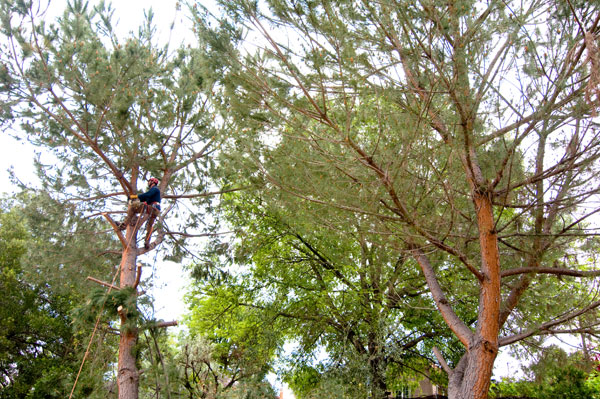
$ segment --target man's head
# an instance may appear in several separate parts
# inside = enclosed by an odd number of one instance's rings
[[[148,187],[151,188],[158,185],[159,184],[159,180],[157,178],[151,177],[148,181]]]

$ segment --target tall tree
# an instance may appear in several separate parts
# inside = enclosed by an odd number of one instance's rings
[[[448,374],[450,398],[486,398],[497,349],[534,335],[577,331],[558,327],[599,306],[600,302],[566,278],[559,285],[571,286],[574,295],[527,320],[519,315],[537,311],[526,305],[547,301],[549,292],[536,291],[536,281],[547,281],[544,275],[587,277],[597,275],[583,254],[585,238],[595,233],[586,222],[598,211],[592,205],[599,188],[597,173],[600,142],[595,115],[598,104],[598,28],[600,14],[597,3],[581,1],[397,1],[359,2],[269,1],[259,3],[242,0],[223,3],[233,26],[252,27],[250,36],[259,49],[248,49],[232,63],[230,104],[240,123],[239,133],[250,143],[243,154],[231,150],[231,160],[253,161],[267,183],[265,187],[275,201],[285,201],[286,194],[360,215],[417,263],[438,310],[466,351],[458,363],[449,365],[438,350],[438,360]],[[471,325],[455,311],[458,299],[469,295],[478,302],[476,323]],[[469,273],[469,279],[443,284],[440,277],[448,269]],[[569,301],[579,293],[580,301]]]
[[[0,367],[1,383],[0,396],[4,398],[33,397],[45,397],[52,398],[64,397],[63,375],[72,373],[76,367],[75,354],[72,345],[74,339],[67,314],[70,309],[70,298],[66,295],[57,295],[41,283],[33,284],[25,278],[21,260],[27,252],[28,243],[31,239],[24,224],[23,217],[14,209],[8,212],[0,212],[0,277],[0,287],[2,294],[0,301]],[[61,359],[53,362],[53,358]]]
[[[265,376],[271,371],[282,341],[282,332],[281,325],[255,309],[242,307],[232,302],[237,293],[226,286],[221,286],[221,295],[209,295],[206,291],[202,293],[195,289],[190,296],[191,310],[188,324],[189,328],[189,336],[182,342],[179,360],[182,384],[190,397],[207,397],[211,398],[230,397],[234,398],[243,397],[272,398],[276,396]]]
[[[20,127],[11,132],[51,152],[56,162],[42,166],[45,188],[61,201],[72,201],[89,217],[103,215],[109,223],[94,234],[115,234],[121,247],[99,248],[98,252],[117,253],[121,259],[118,269],[120,295],[112,314],[119,317],[121,322],[117,379],[120,398],[138,398],[139,374],[136,347],[141,326],[136,308],[141,269],[137,267],[138,257],[155,250],[161,244],[166,244],[166,254],[177,258],[181,256],[183,239],[193,237],[193,229],[202,228],[202,211],[188,212],[190,200],[198,203],[209,196],[211,165],[210,154],[218,148],[226,117],[217,118],[215,78],[219,63],[204,56],[208,44],[172,50],[158,45],[154,39],[153,13],[149,10],[146,23],[128,37],[122,39],[116,35],[112,23],[113,10],[103,2],[93,7],[83,0],[71,0],[61,17],[53,21],[45,19],[44,12],[49,5],[33,1],[4,0],[0,4],[0,18],[2,22],[1,79],[2,121]],[[126,205],[125,199],[137,193],[138,187],[151,176],[159,177],[164,209],[157,220],[156,238],[145,247],[139,246],[138,235],[148,217],[139,204]],[[126,230],[122,233],[111,215],[126,214]]]

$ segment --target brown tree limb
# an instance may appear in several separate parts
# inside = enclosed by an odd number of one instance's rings
[[[304,246],[312,254],[317,257],[317,261],[326,269],[334,273],[335,276],[343,282],[349,287],[356,291],[358,291],[354,284],[343,275],[340,270],[333,265],[329,260],[314,247],[309,243],[298,233],[292,233]]]
[[[223,194],[232,192],[241,191],[250,188],[250,186],[246,186],[244,187],[236,188],[209,192],[193,194],[183,194],[179,195],[175,194],[167,195],[163,195],[162,198],[171,199],[194,198],[206,197]]]
[[[568,269],[545,267],[521,267],[523,268],[518,268],[506,270],[501,271],[501,277],[513,276],[514,275],[533,273],[544,274],[549,274],[569,276],[580,277],[595,277],[600,275],[600,270],[583,271]]]
[[[180,170],[191,164],[206,154],[206,150],[211,146],[215,139],[214,135],[206,144],[201,150],[195,153],[189,159],[173,168],[172,173],[175,173]]]
[[[110,288],[114,290],[120,290],[120,287],[118,287],[114,285],[100,280],[90,276],[89,275],[86,279],[94,282],[99,284]]]
[[[127,248],[127,242],[125,238],[114,220],[105,212],[104,212],[100,215],[104,216],[111,225],[117,236],[121,242],[123,246],[123,248]]]
[[[452,255],[457,257],[478,280],[481,281],[483,280],[483,276],[481,272],[475,267],[470,263],[466,255],[452,247],[444,243],[436,238],[431,234],[419,226],[412,220],[408,220],[408,223],[412,226],[426,239],[433,245],[438,248]],[[399,209],[389,206],[385,201],[381,200],[380,201],[386,208],[400,216],[404,218],[404,213]]]
[[[452,370],[444,358],[443,355],[439,349],[435,345],[432,349],[434,353],[434,354],[441,366],[444,371],[449,375],[451,375],[452,371]]]
[[[417,248],[412,248],[413,256],[420,266],[424,275],[426,281],[438,309],[449,327],[466,348],[468,348],[474,336],[473,332],[456,314],[450,305],[438,281],[434,271],[428,259],[421,249]]]
[[[107,194],[99,195],[92,197],[80,197],[70,198],[66,200],[68,201],[91,201],[95,200],[108,198],[127,194],[123,191],[120,192],[111,193]]]
[[[180,232],[176,232],[166,231],[165,235],[174,236],[180,236],[188,238],[210,237],[213,237],[223,235],[232,234],[236,232],[237,231],[230,231],[214,233],[208,233],[192,234]]]
[[[158,322],[152,327],[159,328],[164,328],[168,327],[177,326],[178,325],[178,321],[174,320],[175,321],[166,321]]]
[[[408,349],[412,348],[424,340],[428,338],[434,337],[437,334],[433,332],[429,332],[411,340],[411,341],[405,343],[400,346],[403,350],[408,350]]]
[[[140,283],[142,271],[142,264],[138,262],[137,267],[136,278],[134,284],[133,283],[133,288],[136,289]]]
[[[125,309],[122,305],[119,305],[117,309],[117,313],[119,314],[121,321],[122,324],[126,322],[127,318],[126,314]]]
[[[157,246],[161,244],[163,240],[165,235],[165,231],[161,230],[157,235],[157,237],[153,242],[149,243],[148,248],[138,248],[137,251],[137,256],[139,256],[145,254],[154,250]]]
[[[559,325],[565,322],[573,319],[583,314],[600,306],[600,300],[592,303],[586,307],[579,310],[562,316],[554,320],[543,323],[538,326],[531,329],[525,332],[506,337],[499,340],[499,346],[505,346],[522,340],[534,335],[538,334],[544,330],[548,330],[555,326]]]

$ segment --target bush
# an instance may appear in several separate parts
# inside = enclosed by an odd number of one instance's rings
[[[536,382],[525,380],[516,381],[504,380],[498,383],[492,383],[490,390],[490,399],[526,398],[537,399],[600,399],[600,378],[596,372],[589,374],[578,368],[570,365],[566,367],[553,369],[542,382]]]

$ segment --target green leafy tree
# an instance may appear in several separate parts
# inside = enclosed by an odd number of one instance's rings
[[[236,295],[235,291],[220,287],[223,295],[205,295],[193,289],[189,296],[191,311],[188,322],[189,336],[183,341],[179,360],[182,384],[191,397],[230,398],[271,398],[275,396],[266,379],[267,373],[272,370],[272,364],[281,342],[281,330],[278,324],[267,318],[257,310],[240,306],[232,301],[232,296]]]
[[[524,368],[526,378],[515,381],[502,381],[492,385],[491,396],[499,398],[509,396],[537,398],[541,399],[552,398],[579,399],[600,397],[600,391],[598,385],[596,372],[586,371],[586,363],[581,352],[567,354],[562,348],[551,346],[544,349],[536,360],[530,365]]]
[[[85,299],[80,285],[82,279],[73,278],[69,283],[63,278],[76,268],[63,267],[72,262],[77,265],[80,273],[97,272],[107,267],[107,261],[91,254],[82,255],[89,240],[79,241],[95,228],[95,222],[82,219],[69,207],[63,207],[44,195],[35,196],[22,194],[18,200],[2,201],[0,215],[0,266],[2,295],[0,299],[0,372],[2,376],[1,398],[64,398],[68,395],[82,355],[82,341],[88,336],[87,332],[73,330],[73,310]],[[105,398],[104,380],[96,374],[94,378],[84,378],[80,389],[91,397],[92,392],[101,392]],[[102,360],[115,346],[108,340],[104,349],[95,352],[94,363]],[[54,249],[62,254],[57,262],[52,252],[39,252],[51,239]],[[86,248],[93,251],[93,245]]]
[[[285,371],[288,379],[310,366],[317,355],[325,353],[331,366],[341,368],[375,398],[389,392],[400,380],[421,378],[431,361],[424,354],[434,341],[451,351],[453,342],[441,318],[432,317],[433,302],[426,295],[425,286],[409,259],[366,230],[360,219],[347,214],[347,227],[340,231],[324,230],[299,208],[287,209],[268,208],[249,193],[228,195],[221,208],[226,212],[225,221],[236,228],[236,234],[229,243],[218,241],[214,243],[213,258],[196,266],[195,274],[202,294],[223,305],[202,305],[212,315],[206,319],[217,319],[242,307],[258,312],[282,326],[286,340],[298,345],[291,369]],[[223,271],[207,281],[207,273],[219,266]],[[320,218],[327,218],[331,209],[325,207],[319,211]],[[465,315],[474,307],[462,306]],[[298,395],[306,394],[303,388],[299,388]]]
[[[137,258],[163,245],[165,255],[174,260],[182,258],[184,239],[205,234],[199,231],[205,227],[202,211],[189,211],[189,206],[209,203],[211,193],[219,191],[212,179],[213,165],[209,155],[217,149],[227,122],[225,115],[218,113],[219,103],[215,77],[220,75],[218,61],[205,56],[208,42],[195,47],[171,49],[158,45],[154,39],[153,13],[148,10],[146,23],[128,37],[119,38],[113,29],[112,8],[102,1],[94,7],[81,0],[70,1],[62,15],[56,20],[45,20],[46,5],[33,1],[4,0],[0,2],[1,38],[0,51],[2,120],[15,136],[25,138],[52,154],[54,160],[48,165],[38,164],[45,189],[60,203],[72,202],[85,217],[105,218],[108,223],[97,225],[87,238],[97,245],[95,254],[115,254],[121,259],[117,267],[99,275],[112,292],[97,304],[95,311],[106,310],[98,320],[102,326],[117,319],[120,323],[118,363],[116,377],[120,398],[138,398],[139,377],[139,331],[156,322],[142,319],[138,306],[138,285],[142,280]],[[152,241],[138,240],[138,233],[143,230],[149,215],[139,203],[133,202],[128,206],[126,202],[151,175],[159,178],[163,210],[156,220],[156,232]],[[83,284],[82,280],[70,280],[68,274],[78,274],[82,271],[62,262],[67,284]],[[125,214],[125,222],[119,226],[112,216]],[[113,240],[100,239],[111,235]]]
[[[575,323],[577,317],[598,307],[600,303],[577,278],[597,276],[585,239],[595,232],[586,222],[596,212],[591,202],[596,192],[600,136],[594,115],[598,105],[598,4],[593,2],[513,1],[325,2],[249,1],[222,2],[228,18],[218,32],[236,37],[230,26],[251,28],[248,35],[259,48],[228,53],[232,63],[225,80],[229,86],[231,113],[239,123],[235,145],[227,153],[229,162],[253,169],[249,176],[263,185],[264,201],[292,209],[302,206],[328,229],[345,231],[343,212],[353,212],[417,265],[440,315],[465,349],[459,362],[447,361],[441,351],[435,351],[440,364],[448,374],[450,398],[486,398],[498,348],[536,336],[581,331],[593,325]],[[460,314],[460,303],[477,303],[475,322]],[[325,206],[339,211],[319,216]],[[549,300],[550,306],[543,309],[537,305]]]

